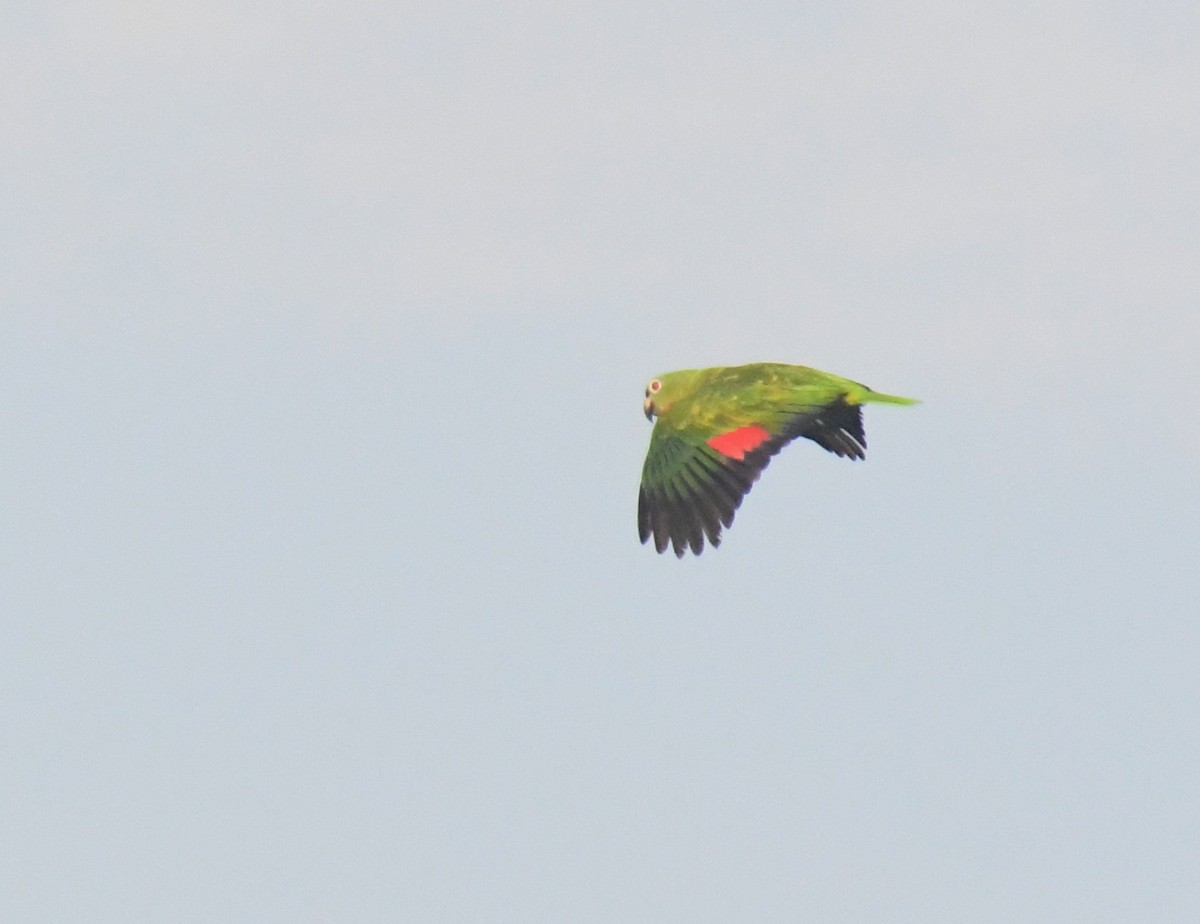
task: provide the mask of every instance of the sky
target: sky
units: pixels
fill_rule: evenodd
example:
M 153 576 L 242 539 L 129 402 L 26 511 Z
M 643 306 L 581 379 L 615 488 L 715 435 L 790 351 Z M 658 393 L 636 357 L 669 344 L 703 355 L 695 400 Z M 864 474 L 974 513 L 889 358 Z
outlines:
M 1200 6 L 1182 2 L 665 3 L 52 3 L 9 3 L 0 14 L 0 563 L 0 918 L 7 922 L 781 921 L 1195 921 L 1200 913 L 1200 573 L 1200 439 L 1190 417 L 1200 386 Z M 647 380 L 672 369 L 764 360 L 809 364 L 923 403 L 866 409 L 868 460 L 850 464 L 802 440 L 774 459 L 718 548 L 680 561 L 637 543 L 635 495 L 650 430 L 640 407 Z

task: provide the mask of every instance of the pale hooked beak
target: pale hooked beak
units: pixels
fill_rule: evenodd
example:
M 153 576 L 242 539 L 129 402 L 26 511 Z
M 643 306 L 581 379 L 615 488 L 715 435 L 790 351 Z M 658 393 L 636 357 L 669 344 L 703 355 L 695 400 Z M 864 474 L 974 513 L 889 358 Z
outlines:
M 653 421 L 656 411 L 653 400 L 648 394 L 644 400 L 643 407 L 644 413 L 647 419 L 648 420 Z

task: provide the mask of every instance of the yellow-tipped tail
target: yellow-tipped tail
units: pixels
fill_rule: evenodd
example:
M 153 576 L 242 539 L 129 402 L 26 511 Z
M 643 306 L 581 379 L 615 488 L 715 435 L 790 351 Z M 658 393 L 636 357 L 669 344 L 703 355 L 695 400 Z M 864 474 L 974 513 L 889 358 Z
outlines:
M 859 386 L 859 390 L 853 390 L 846 395 L 847 403 L 852 404 L 875 403 L 883 403 L 899 405 L 913 405 L 922 403 L 917 399 L 887 394 L 875 391 L 865 386 Z
M 915 405 L 921 403 L 919 399 L 885 394 L 873 391 L 869 391 L 865 399 L 869 402 L 894 404 L 899 405 Z

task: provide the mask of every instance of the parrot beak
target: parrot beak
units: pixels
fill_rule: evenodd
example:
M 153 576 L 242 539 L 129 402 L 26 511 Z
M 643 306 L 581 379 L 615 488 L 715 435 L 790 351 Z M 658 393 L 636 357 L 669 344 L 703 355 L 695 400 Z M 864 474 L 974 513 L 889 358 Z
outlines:
M 652 421 L 654 418 L 656 409 L 655 408 L 653 400 L 650 396 L 647 396 L 644 401 L 643 406 L 644 413 L 648 421 Z

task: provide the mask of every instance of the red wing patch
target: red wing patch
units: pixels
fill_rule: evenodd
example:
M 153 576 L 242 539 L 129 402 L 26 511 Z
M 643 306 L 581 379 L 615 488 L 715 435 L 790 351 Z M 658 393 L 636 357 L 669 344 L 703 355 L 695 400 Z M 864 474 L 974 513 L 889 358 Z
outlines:
M 771 437 L 768 431 L 759 425 L 747 425 L 707 439 L 707 444 L 722 455 L 738 460 L 744 459 L 745 454 L 753 450 Z

